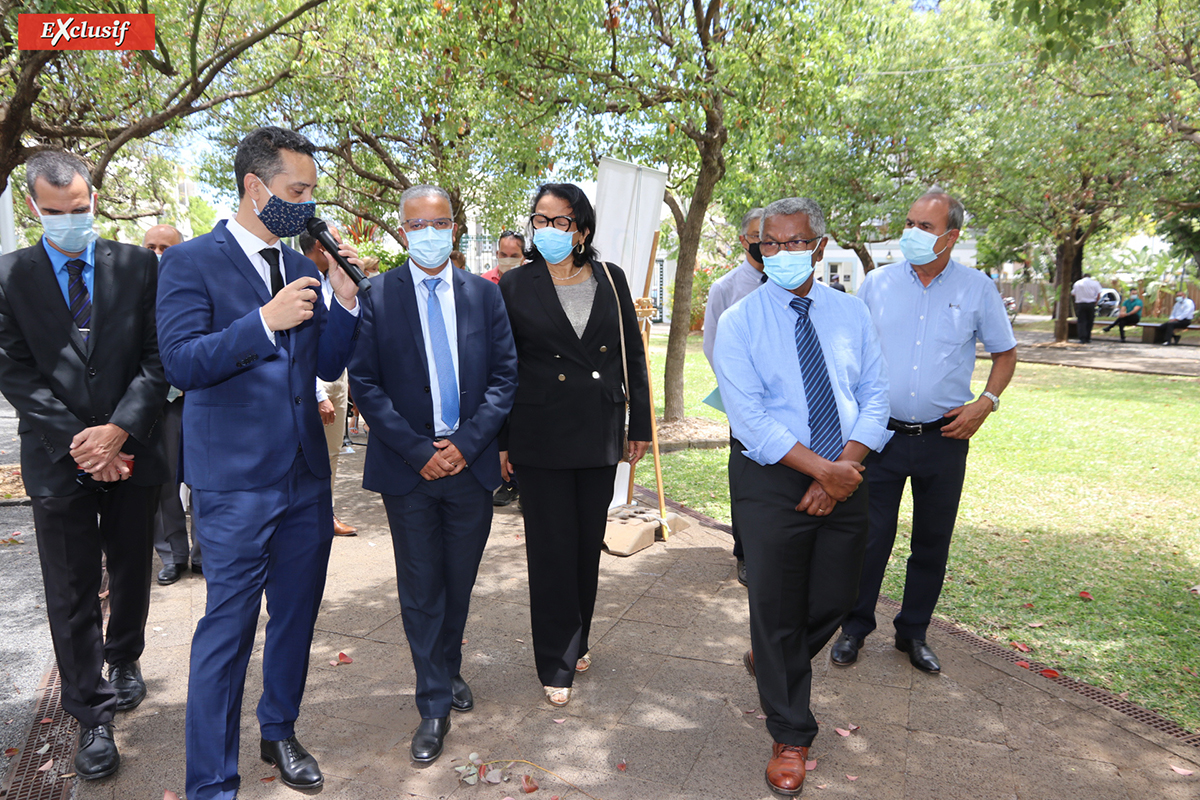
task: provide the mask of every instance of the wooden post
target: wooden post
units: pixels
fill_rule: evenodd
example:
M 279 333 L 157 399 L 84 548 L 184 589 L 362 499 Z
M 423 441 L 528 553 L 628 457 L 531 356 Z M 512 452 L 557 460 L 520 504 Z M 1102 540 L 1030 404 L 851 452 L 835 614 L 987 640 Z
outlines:
M 647 274 L 642 297 L 635 301 L 640 331 L 643 341 L 648 383 L 648 389 L 651 419 L 652 437 L 651 441 L 655 472 L 660 517 L 664 520 L 662 527 L 664 540 L 669 537 L 670 531 L 665 521 L 666 511 L 656 417 L 654 406 L 653 381 L 649 350 L 649 341 L 654 309 L 649 296 L 660 233 L 656 231 L 654 235 Z M 628 497 L 632 502 L 635 467 L 630 470 Z

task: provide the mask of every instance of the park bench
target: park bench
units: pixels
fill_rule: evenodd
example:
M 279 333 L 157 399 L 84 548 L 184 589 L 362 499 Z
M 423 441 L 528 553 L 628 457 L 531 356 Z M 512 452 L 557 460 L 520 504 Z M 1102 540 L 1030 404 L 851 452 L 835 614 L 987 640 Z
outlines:
M 1165 329 L 1161 323 L 1147 322 L 1140 322 L 1136 324 L 1142 329 L 1142 343 L 1153 344 L 1161 344 L 1165 342 L 1167 338 Z M 1200 325 L 1193 324 L 1184 329 L 1177 329 L 1180 331 L 1184 330 L 1193 331 L 1200 331 Z

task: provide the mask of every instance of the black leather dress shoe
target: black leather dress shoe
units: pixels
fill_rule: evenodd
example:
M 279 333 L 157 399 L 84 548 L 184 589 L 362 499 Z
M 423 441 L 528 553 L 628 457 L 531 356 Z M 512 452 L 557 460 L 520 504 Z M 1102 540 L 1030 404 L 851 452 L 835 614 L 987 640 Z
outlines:
M 463 712 L 471 711 L 474 707 L 473 694 L 467 682 L 459 675 L 451 677 L 451 686 L 452 692 L 451 703 L 451 707 L 454 711 Z
M 940 664 L 936 655 L 923 639 L 909 639 L 896 637 L 895 644 L 897 649 L 909 654 L 910 661 L 914 667 L 927 673 L 936 674 L 940 672 Z
M 444 739 L 451 726 L 449 716 L 440 718 L 423 719 L 414 734 L 411 745 L 411 756 L 414 761 L 422 763 L 434 762 L 443 752 Z
M 157 581 L 159 585 L 171 585 L 179 580 L 186 565 L 182 565 L 172 563 L 164 565 L 163 569 L 158 572 L 157 577 Z
M 115 689 L 117 696 L 116 711 L 128 711 L 134 709 L 145 699 L 147 692 L 138 661 L 112 664 L 109 669 L 108 679 Z
M 196 574 L 201 575 L 203 574 L 203 569 L 202 564 L 194 563 L 191 566 L 191 571 Z
M 74 761 L 75 771 L 81 779 L 88 780 L 103 778 L 115 773 L 119 767 L 120 757 L 113 737 L 112 724 L 103 724 L 93 728 L 80 731 L 77 751 Z
M 865 641 L 861 638 L 855 637 L 842 632 L 831 647 L 831 661 L 836 665 L 847 666 L 856 662 L 859 651 Z
M 293 736 L 279 741 L 260 740 L 260 754 L 263 761 L 279 768 L 281 781 L 287 786 L 296 789 L 313 789 L 323 785 L 323 775 L 314 757 Z
M 744 586 L 748 586 L 746 574 L 746 568 L 744 559 L 737 559 L 737 578 L 740 584 Z

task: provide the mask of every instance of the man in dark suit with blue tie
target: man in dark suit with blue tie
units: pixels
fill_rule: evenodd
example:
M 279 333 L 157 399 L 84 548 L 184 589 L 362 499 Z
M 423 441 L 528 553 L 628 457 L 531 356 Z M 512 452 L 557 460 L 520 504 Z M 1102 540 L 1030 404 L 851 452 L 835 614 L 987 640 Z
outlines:
M 497 437 L 512 405 L 516 390 L 517 360 L 507 314 L 497 285 L 454 267 L 449 261 L 455 228 L 449 194 L 435 186 L 413 186 L 402 193 L 402 233 L 409 256 L 407 263 L 372 279 L 372 295 L 363 305 L 362 339 L 350 368 L 352 395 L 372 434 L 364 468 L 364 488 L 381 493 L 391 528 L 402 617 L 416 672 L 416 704 L 422 718 L 411 743 L 411 757 L 418 762 L 432 762 L 441 754 L 451 709 L 462 712 L 474 708 L 471 690 L 461 675 L 461 645 L 471 593 L 492 520 L 492 494 L 501 483 Z
M 283 783 L 296 789 L 321 787 L 324 779 L 314 758 L 297 741 L 293 732 L 305 684 L 313 628 L 322 596 L 333 533 L 329 462 L 314 391 L 315 379 L 336 380 L 350 359 L 358 329 L 357 287 L 340 269 L 332 272 L 335 300 L 328 309 L 321 298 L 316 265 L 279 241 L 299 233 L 313 214 L 312 194 L 317 180 L 312 143 L 293 131 L 268 126 L 249 133 L 239 145 L 234 165 L 240 202 L 235 218 L 219 223 L 210 233 L 169 249 L 162 259 L 158 298 L 159 341 L 168 380 L 187 394 L 183 424 L 183 480 L 193 487 L 195 532 L 205 555 L 206 613 L 197 625 L 192 644 L 186 726 L 187 752 L 187 797 L 191 800 L 233 799 L 239 787 L 237 764 L 242 693 L 264 590 L 269 614 L 263 658 L 263 693 L 258 706 L 262 759 L 279 767 Z M 358 264 L 355 250 L 343 244 L 341 252 Z

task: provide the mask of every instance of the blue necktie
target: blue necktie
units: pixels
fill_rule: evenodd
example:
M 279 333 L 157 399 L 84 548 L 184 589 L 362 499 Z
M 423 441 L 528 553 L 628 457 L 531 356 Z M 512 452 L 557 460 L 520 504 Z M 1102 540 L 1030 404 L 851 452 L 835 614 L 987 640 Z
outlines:
M 798 314 L 795 331 L 795 339 L 807 403 L 810 434 L 810 450 L 831 461 L 839 457 L 843 448 L 840 420 L 825 361 L 815 330 L 809 317 L 810 298 L 793 298 L 789 304 Z
M 87 263 L 79 259 L 71 259 L 66 264 L 69 280 L 68 287 L 69 307 L 72 317 L 86 342 L 89 337 L 92 306 L 89 294 L 83 276 L 83 271 Z
M 438 378 L 441 407 L 441 419 L 446 426 L 452 428 L 457 424 L 459 417 L 459 395 L 450 344 L 440 303 L 435 292 L 442 279 L 434 277 L 422 281 L 429 293 L 427 304 L 427 319 L 435 366 Z

